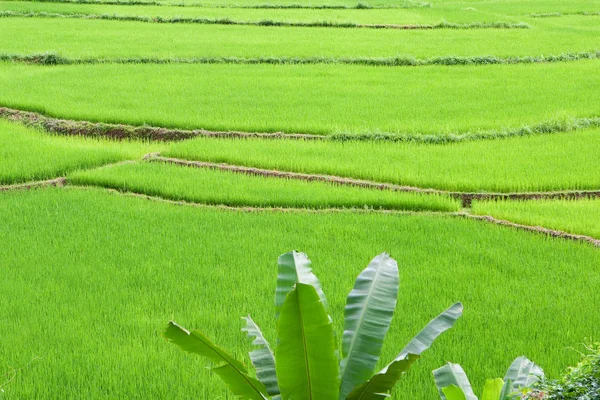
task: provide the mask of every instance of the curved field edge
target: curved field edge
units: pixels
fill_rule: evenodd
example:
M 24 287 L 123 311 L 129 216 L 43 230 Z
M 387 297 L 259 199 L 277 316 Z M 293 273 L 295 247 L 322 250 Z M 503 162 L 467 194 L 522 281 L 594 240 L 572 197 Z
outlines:
M 478 214 L 485 214 L 501 219 L 508 219 L 517 223 L 535 226 L 542 226 L 575 234 L 589 235 L 600 239 L 600 199 L 585 199 L 573 201 L 554 199 L 555 200 L 531 201 L 477 201 L 473 203 L 473 213 Z
M 319 140 L 327 140 L 336 142 L 365 141 L 405 142 L 431 144 L 448 144 L 475 140 L 498 139 L 536 135 L 569 132 L 591 128 L 600 127 L 600 117 L 582 118 L 570 118 L 559 120 L 546 121 L 535 125 L 511 129 L 483 131 L 463 133 L 431 134 L 345 134 L 341 133 L 328 135 L 305 134 L 277 132 L 273 133 L 259 132 L 191 130 L 177 129 L 145 125 L 139 126 L 124 124 L 116 124 L 55 118 L 36 112 L 14 109 L 0 106 L 0 116 L 10 121 L 19 122 L 30 127 L 43 129 L 47 132 L 70 136 L 80 136 L 121 140 L 125 139 L 159 141 L 177 141 L 199 137 L 215 138 L 286 139 Z
M 436 66 L 413 69 L 373 68 L 360 66 L 184 65 L 80 65 L 50 67 L 0 63 L 0 82 L 4 90 L 0 93 L 0 104 L 13 108 L 36 111 L 62 118 L 172 127 L 186 129 L 229 130 L 323 134 L 344 133 L 443 134 L 515 129 L 520 126 L 535 125 L 541 121 L 588 117 L 600 114 L 600 81 L 594 78 L 597 65 L 595 61 L 583 61 L 573 64 L 547 64 L 451 68 Z M 298 112 L 298 100 L 303 102 L 302 112 Z
M 460 202 L 448 196 L 438 194 L 406 193 L 372 189 L 320 181 L 306 181 L 242 174 L 220 170 L 191 168 L 161 163 L 131 162 L 68 174 L 69 184 L 98 186 L 172 199 L 208 204 L 244 207 L 345 208 L 366 208 L 390 210 L 410 210 L 457 211 L 460 207 Z
M 598 314 L 584 305 L 600 301 L 596 288 L 600 281 L 600 253 L 593 248 L 472 221 L 446 217 L 371 214 L 249 213 L 180 207 L 110 194 L 100 190 L 66 188 L 0 194 L 0 212 L 6 217 L 0 231 L 9 252 L 0 252 L 0 261 L 10 273 L 0 283 L 13 317 L 0 327 L 2 355 L 13 365 L 24 365 L 34 354 L 45 356 L 6 389 L 8 398 L 67 396 L 75 389 L 81 398 L 126 397 L 183 397 L 214 398 L 225 395 L 225 386 L 208 373 L 201 362 L 189 363 L 186 356 L 165 345 L 156 333 L 165 322 L 174 317 L 190 326 L 200 326 L 221 345 L 240 355 L 251 348 L 236 329 L 222 329 L 250 312 L 270 339 L 274 333 L 270 296 L 276 271 L 275 258 L 290 247 L 309 252 L 322 283 L 328 290 L 334 322 L 341 324 L 345 297 L 355 276 L 376 251 L 387 251 L 402 262 L 400 308 L 414 310 L 395 319 L 381 357 L 386 360 L 394 357 L 398 344 L 412 335 L 442 307 L 460 299 L 468 310 L 451 334 L 443 337 L 401 382 L 397 393 L 424 400 L 436 395 L 429 372 L 448 359 L 457 359 L 474 374 L 487 377 L 506 366 L 508 356 L 494 337 L 499 337 L 517 353 L 524 353 L 543 365 L 551 377 L 576 360 L 578 355 L 562 349 L 598 333 Z M 340 239 L 348 245 L 343 252 L 338 249 Z M 527 301 L 534 290 L 537 302 Z M 95 326 L 95 335 L 89 335 L 89 326 Z M 495 310 L 493 319 L 489 320 L 489 309 Z M 474 381 L 477 389 L 484 382 Z M 55 387 L 48 382 L 63 382 Z

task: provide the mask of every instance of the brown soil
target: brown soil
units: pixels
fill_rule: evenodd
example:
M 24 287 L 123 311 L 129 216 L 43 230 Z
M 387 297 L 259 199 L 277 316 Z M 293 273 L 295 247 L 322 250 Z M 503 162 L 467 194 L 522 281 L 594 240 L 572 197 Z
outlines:
M 0 191 L 19 190 L 26 190 L 52 186 L 56 187 L 60 187 L 66 185 L 66 178 L 62 177 L 41 181 L 30 182 L 19 184 L 10 185 L 4 186 L 0 186 Z

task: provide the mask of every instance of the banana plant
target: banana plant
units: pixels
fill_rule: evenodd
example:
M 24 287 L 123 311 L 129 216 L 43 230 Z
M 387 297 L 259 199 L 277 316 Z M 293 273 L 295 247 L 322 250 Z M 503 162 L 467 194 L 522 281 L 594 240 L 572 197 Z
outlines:
M 236 397 L 244 399 L 305 400 L 373 400 L 386 398 L 399 379 L 432 343 L 441 334 L 452 327 L 462 314 L 462 304 L 457 302 L 428 323 L 385 368 L 373 375 L 386 334 L 391 323 L 396 304 L 399 286 L 398 264 L 386 252 L 376 256 L 359 275 L 346 301 L 340 360 L 326 298 L 319 281 L 312 271 L 311 262 L 305 253 L 293 251 L 281 255 L 278 260 L 278 275 L 275 296 L 275 311 L 277 339 L 274 349 L 269 343 L 256 323 L 249 317 L 244 317 L 245 325 L 242 329 L 252 341 L 255 348 L 248 354 L 256 372 L 255 377 L 249 373 L 245 366 L 209 340 L 206 336 L 197 330 L 189 331 L 172 321 L 163 333 L 164 337 L 184 351 L 206 357 L 215 364 L 212 369 L 229 387 Z
M 520 398 L 518 392 L 529 387 L 543 378 L 544 374 L 542 369 L 524 356 L 515 359 L 507 370 L 504 379 L 499 378 L 486 380 L 481 398 L 481 400 L 503 400 L 516 398 Z M 460 365 L 451 363 L 447 363 L 446 365 L 433 371 L 434 378 L 437 386 L 439 395 L 442 400 L 479 400 L 474 393 L 466 373 Z

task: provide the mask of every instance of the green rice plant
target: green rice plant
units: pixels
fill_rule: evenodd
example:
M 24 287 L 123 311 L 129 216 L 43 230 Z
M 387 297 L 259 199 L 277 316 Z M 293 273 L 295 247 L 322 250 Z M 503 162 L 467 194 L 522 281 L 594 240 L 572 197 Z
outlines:
M 62 137 L 45 134 L 35 129 L 25 127 L 16 123 L 0 120 L 0 184 L 13 184 L 27 181 L 40 180 L 58 177 L 75 170 L 95 167 L 132 158 L 138 158 L 151 149 L 162 147 L 160 145 L 129 141 L 117 142 L 76 137 Z
M 600 128 L 564 133 L 542 134 L 496 140 L 471 141 L 447 144 L 395 143 L 376 141 L 307 141 L 243 139 L 220 139 L 198 138 L 183 142 L 172 143 L 163 155 L 171 157 L 276 170 L 316 174 L 324 174 L 420 187 L 470 192 L 511 192 L 580 189 L 594 190 L 600 188 L 600 161 L 597 156 L 600 152 Z M 483 207 L 496 204 L 475 202 L 475 211 Z M 498 203 L 507 207 L 515 203 Z M 507 210 L 501 215 L 509 216 L 511 211 Z
M 396 301 L 402 317 L 393 319 L 380 355 L 382 361 L 395 359 L 401 345 L 448 305 L 461 299 L 466 309 L 459 329 L 441 337 L 398 384 L 391 397 L 397 399 L 431 400 L 437 396 L 430 371 L 450 360 L 458 360 L 473 377 L 497 376 L 506 366 L 506 353 L 526 354 L 544 367 L 547 376 L 555 376 L 580 359 L 578 353 L 565 349 L 585 337 L 599 336 L 600 317 L 592 304 L 600 304 L 600 253 L 593 247 L 465 219 L 427 214 L 395 214 L 342 212 L 242 212 L 209 207 L 177 206 L 90 188 L 63 187 L 31 191 L 0 192 L 0 263 L 2 270 L 0 305 L 0 369 L 26 364 L 39 355 L 39 360 L 5 387 L 6 399 L 69 398 L 76 392 L 78 399 L 153 398 L 227 399 L 227 387 L 199 361 L 166 345 L 158 333 L 166 320 L 176 320 L 184 326 L 197 327 L 239 360 L 252 348 L 231 324 L 250 313 L 268 341 L 275 346 L 272 291 L 276 283 L 276 257 L 293 247 L 309 249 L 327 298 L 335 332 L 342 332 L 347 293 L 360 271 L 379 251 L 402 255 L 402 294 Z M 480 393 L 484 383 L 474 378 L 473 389 Z
M 499 378 L 486 380 L 482 395 L 481 400 L 504 400 L 522 398 L 519 393 L 533 386 L 539 381 L 544 379 L 544 372 L 540 367 L 525 357 L 521 356 L 513 361 L 507 371 L 503 379 Z M 433 373 L 438 391 L 441 400 L 479 400 L 474 393 L 470 382 L 465 372 L 459 364 L 447 363 L 446 365 L 433 371 Z
M 598 30 L 546 24 L 541 19 L 534 20 L 539 26 L 533 25 L 528 21 L 473 21 L 462 25 L 466 27 L 526 27 L 525 23 L 531 25 L 532 29 L 453 29 L 463 24 L 444 21 L 416 24 L 443 29 L 330 29 L 335 25 L 355 28 L 359 23 L 352 21 L 330 21 L 326 20 L 290 21 L 263 18 L 251 21 L 237 20 L 228 17 L 194 17 L 198 23 L 145 23 L 137 21 L 109 20 L 118 18 L 113 15 L 102 16 L 98 19 L 17 17 L 0 18 L 0 29 L 12 32 L 9 38 L 0 36 L 0 47 L 4 53 L 26 54 L 53 51 L 64 57 L 108 59 L 123 58 L 225 58 L 229 57 L 246 58 L 272 57 L 277 58 L 379 58 L 410 57 L 418 59 L 441 57 L 449 58 L 486 57 L 508 58 L 513 57 L 537 57 L 570 53 L 599 51 L 597 40 Z M 123 18 L 158 20 L 183 20 L 183 17 L 123 16 Z M 266 24 L 280 26 L 276 29 L 265 29 Z M 311 25 L 307 27 L 285 26 L 286 24 Z M 259 26 L 236 25 L 236 20 L 241 24 L 251 23 Z M 592 21 L 599 28 L 600 24 L 597 19 Z M 589 21 L 589 17 L 577 17 Z
M 598 223 L 600 219 L 600 199 L 594 198 L 574 200 L 540 200 L 518 201 L 474 201 L 472 205 L 473 212 L 480 215 L 489 215 L 499 219 L 503 219 L 521 224 L 535 226 L 542 226 L 549 229 L 554 229 L 576 234 L 588 235 L 600 239 L 600 227 Z
M 495 129 L 500 130 L 534 125 L 544 121 L 595 116 L 600 98 L 600 80 L 590 79 L 598 68 L 595 59 L 571 64 L 492 65 L 487 67 L 471 66 L 452 68 L 437 66 L 409 69 L 379 68 L 362 66 L 286 65 L 105 65 L 35 66 L 0 63 L 0 104 L 13 108 L 39 111 L 51 116 L 73 119 L 194 129 L 313 133 L 354 133 L 369 134 L 386 133 L 452 134 Z
M 210 341 L 204 334 L 196 330 L 189 332 L 171 320 L 163 336 L 183 350 L 206 357 L 218 366 L 211 369 L 224 380 L 237 397 L 248 399 L 280 398 L 284 399 L 384 399 L 402 376 L 421 355 L 445 331 L 451 328 L 462 314 L 462 303 L 456 303 L 434 319 L 380 372 L 372 376 L 380 355 L 382 346 L 393 316 L 399 287 L 398 264 L 386 252 L 376 256 L 359 275 L 346 301 L 342 353 L 342 359 L 338 359 L 331 317 L 327 312 L 327 301 L 318 278 L 312 273 L 311 262 L 305 254 L 294 251 L 281 255 L 278 260 L 278 277 L 275 299 L 277 326 L 277 343 L 274 353 L 259 328 L 250 317 L 246 318 L 246 325 L 243 329 L 258 348 L 248 353 L 257 372 L 258 381 L 250 376 L 242 364 Z
M 247 175 L 242 173 L 171 165 L 162 163 L 132 162 L 92 170 L 78 171 L 68 176 L 69 182 L 76 185 L 92 185 L 139 193 L 171 199 L 210 204 L 221 204 L 233 206 L 319 208 L 348 207 L 361 208 L 446 211 L 459 211 L 460 202 L 447 196 L 397 192 L 339 185 L 332 183 Z

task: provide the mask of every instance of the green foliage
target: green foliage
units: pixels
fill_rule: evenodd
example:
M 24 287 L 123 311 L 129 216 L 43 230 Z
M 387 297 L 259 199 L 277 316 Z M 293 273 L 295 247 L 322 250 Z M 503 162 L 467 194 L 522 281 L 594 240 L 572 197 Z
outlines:
M 518 398 L 518 392 L 531 387 L 537 382 L 544 378 L 544 373 L 542 369 L 534 363 L 523 356 L 516 358 L 509 367 L 503 379 L 499 378 L 493 379 L 487 379 L 484 386 L 481 400 L 506 400 Z M 433 371 L 435 381 L 441 400 L 478 400 L 478 398 L 474 393 L 469 380 L 464 370 L 459 364 L 447 363 L 446 365 Z
M 559 379 L 555 380 L 546 380 L 536 383 L 533 388 L 524 395 L 523 399 L 532 400 L 542 399 L 547 400 L 592 400 L 600 398 L 600 344 L 596 344 L 587 348 L 587 354 L 584 354 L 581 361 L 574 367 L 569 368 L 567 372 Z
M 259 348 L 249 353 L 256 370 L 259 381 L 249 376 L 244 366 L 211 342 L 199 331 L 188 332 L 171 321 L 163 335 L 184 351 L 204 356 L 217 365 L 213 369 L 230 387 L 236 396 L 248 399 L 265 399 L 267 395 L 283 399 L 354 400 L 372 400 L 385 398 L 401 377 L 440 334 L 451 328 L 462 314 L 462 304 L 457 303 L 434 319 L 380 372 L 369 378 L 378 362 L 383 341 L 391 322 L 398 292 L 398 267 L 396 261 L 384 253 L 374 258 L 358 277 L 347 299 L 341 361 L 337 356 L 331 317 L 326 312 L 327 303 L 319 281 L 312 272 L 311 263 L 306 254 L 293 251 L 281 255 L 278 260 L 278 278 L 275 300 L 277 324 L 277 345 L 274 357 L 269 345 L 259 328 L 250 318 L 246 318 L 246 326 L 242 328 Z

